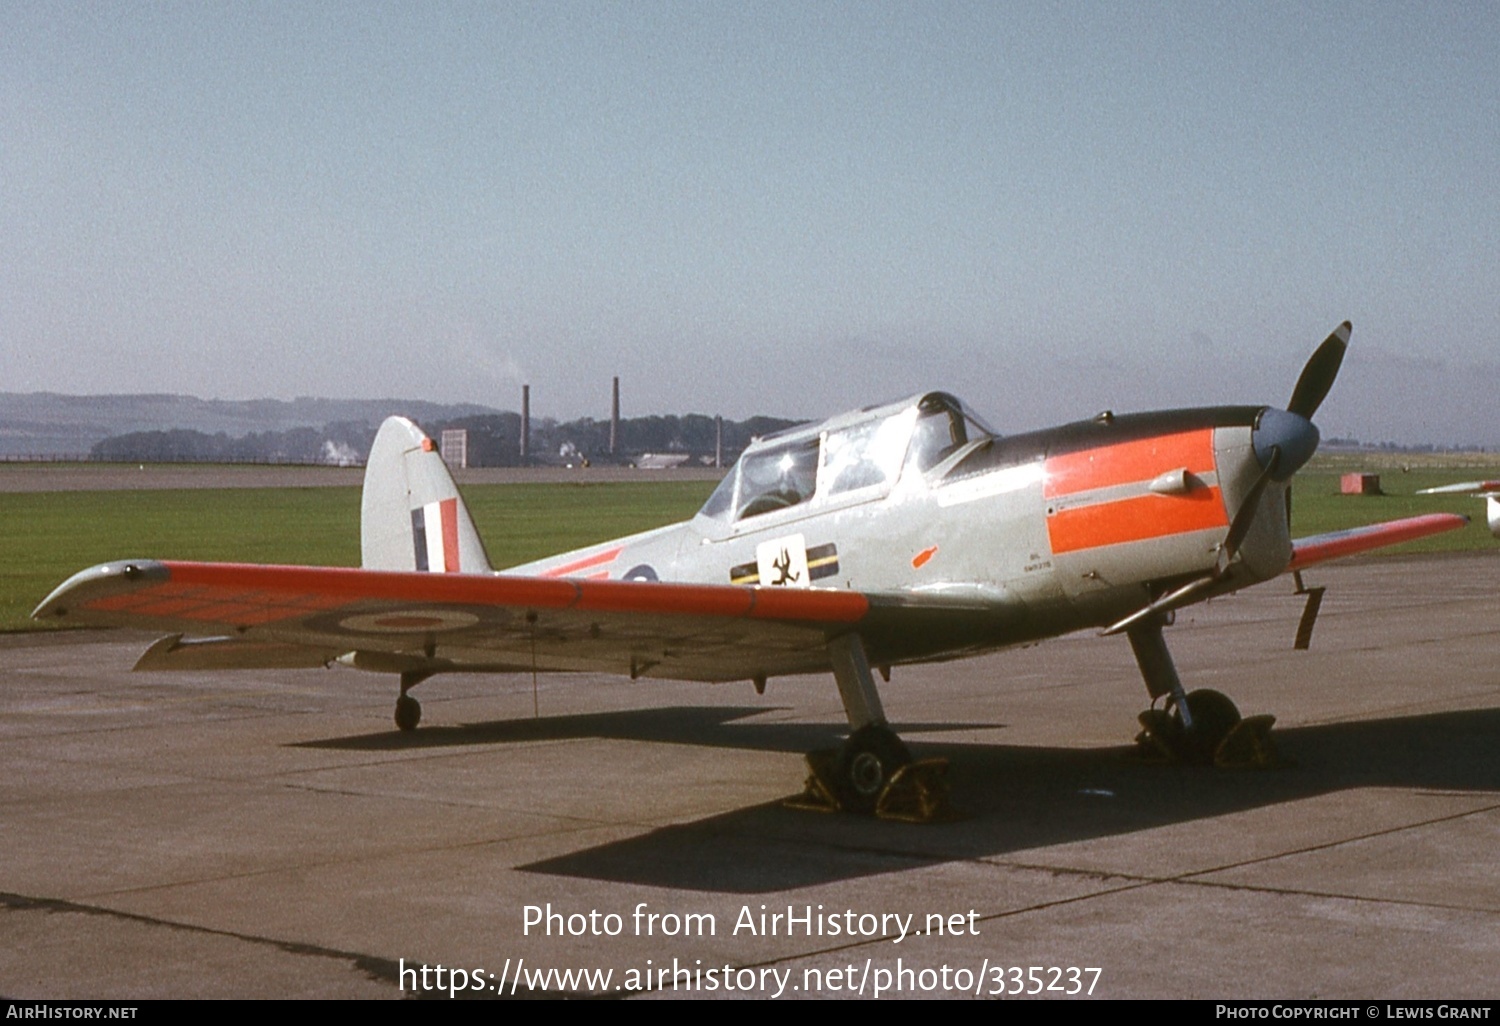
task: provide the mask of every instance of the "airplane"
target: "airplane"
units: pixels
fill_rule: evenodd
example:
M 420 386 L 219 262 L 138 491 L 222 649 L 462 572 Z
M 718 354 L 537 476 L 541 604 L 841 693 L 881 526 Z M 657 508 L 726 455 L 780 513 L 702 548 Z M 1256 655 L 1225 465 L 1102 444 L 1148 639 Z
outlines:
M 1486 501 L 1487 522 L 1492 535 L 1500 539 L 1500 480 L 1485 480 L 1460 483 L 1418 490 L 1415 494 L 1471 494 Z
M 361 569 L 120 560 L 85 569 L 59 586 L 32 614 L 40 621 L 171 630 L 140 657 L 136 670 L 311 667 L 337 664 L 400 676 L 394 721 L 402 731 L 416 729 L 422 711 L 410 689 L 439 673 L 573 671 L 704 682 L 749 681 L 761 692 L 772 677 L 833 672 L 850 733 L 833 753 L 811 753 L 812 789 L 834 807 L 870 814 L 904 806 L 937 809 L 942 773 L 923 773 L 885 717 L 875 679 L 895 666 L 958 659 L 1090 628 L 1127 636 L 1151 700 L 1139 741 L 1156 751 L 1195 764 L 1265 755 L 1271 716 L 1242 719 L 1232 700 L 1215 690 L 1184 690 L 1163 635 L 1176 610 L 1295 571 L 1337 557 L 1464 526 L 1464 516 L 1429 514 L 1293 541 L 1289 523 L 1289 483 L 1320 441 L 1312 417 L 1334 382 L 1352 330 L 1346 321 L 1311 355 L 1285 409 L 1264 404 L 1097 416 L 1053 429 L 1002 437 L 946 392 L 928 392 L 754 440 L 691 520 L 495 572 L 460 494 L 430 438 L 412 421 L 393 416 L 380 427 L 367 462 L 361 506 Z

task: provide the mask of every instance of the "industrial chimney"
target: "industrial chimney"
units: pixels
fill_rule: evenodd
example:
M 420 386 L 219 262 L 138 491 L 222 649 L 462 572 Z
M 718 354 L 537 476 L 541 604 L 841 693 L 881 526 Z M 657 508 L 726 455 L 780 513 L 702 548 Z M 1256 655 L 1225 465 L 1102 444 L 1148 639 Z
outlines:
M 614 456 L 617 452 L 619 433 L 620 408 L 619 389 L 619 376 L 614 376 L 612 387 L 612 400 L 609 445 L 609 453 Z
M 523 384 L 522 388 L 521 411 L 521 419 L 519 445 L 519 453 L 520 461 L 523 465 L 528 462 L 529 452 L 529 431 L 530 425 L 529 394 L 529 384 Z

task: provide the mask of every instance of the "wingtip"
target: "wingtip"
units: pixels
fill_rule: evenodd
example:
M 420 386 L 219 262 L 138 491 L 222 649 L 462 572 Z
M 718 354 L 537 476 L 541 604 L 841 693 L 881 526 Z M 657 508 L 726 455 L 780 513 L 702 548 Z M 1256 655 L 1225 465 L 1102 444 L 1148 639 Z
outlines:
M 142 583 L 158 582 L 171 576 L 164 565 L 157 561 L 135 559 L 115 561 L 97 565 L 76 573 L 56 587 L 32 612 L 31 619 L 39 621 L 55 621 L 66 618 L 79 601 L 91 600 L 135 588 Z

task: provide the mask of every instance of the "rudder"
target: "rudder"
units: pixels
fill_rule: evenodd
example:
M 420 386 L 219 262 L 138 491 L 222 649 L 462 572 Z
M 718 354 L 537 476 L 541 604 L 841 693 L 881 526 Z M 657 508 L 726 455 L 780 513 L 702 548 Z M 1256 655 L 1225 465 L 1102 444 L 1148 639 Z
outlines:
M 377 433 L 366 464 L 361 509 L 362 564 L 365 569 L 465 573 L 492 573 L 485 549 L 455 483 L 431 439 L 411 420 L 396 416 L 387 418 Z

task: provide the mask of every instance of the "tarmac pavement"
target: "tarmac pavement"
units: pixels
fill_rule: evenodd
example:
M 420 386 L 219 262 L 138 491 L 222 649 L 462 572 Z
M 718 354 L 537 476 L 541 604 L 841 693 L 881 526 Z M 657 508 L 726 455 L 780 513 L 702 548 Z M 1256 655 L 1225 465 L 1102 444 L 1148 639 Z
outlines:
M 1283 766 L 1244 772 L 1146 764 L 1130 744 L 1147 697 L 1125 640 L 1082 635 L 960 663 L 897 670 L 882 692 L 888 714 L 918 757 L 948 757 L 957 820 L 923 826 L 785 808 L 806 777 L 802 752 L 838 743 L 844 722 L 832 678 L 774 679 L 761 697 L 747 684 L 708 686 L 569 675 L 436 678 L 420 686 L 424 725 L 412 736 L 393 730 L 394 679 L 347 670 L 129 674 L 150 636 L 102 631 L 0 635 L 0 998 L 442 997 L 456 984 L 522 996 L 561 992 L 652 997 L 967 996 L 1050 986 L 1106 998 L 1495 998 L 1500 944 L 1500 553 L 1394 557 L 1314 569 L 1307 583 L 1329 585 L 1311 652 L 1291 650 L 1300 604 L 1283 581 L 1182 612 L 1167 636 L 1186 684 L 1228 692 L 1246 714 L 1274 712 Z M 610 972 L 609 979 L 531 975 L 552 970 Z

